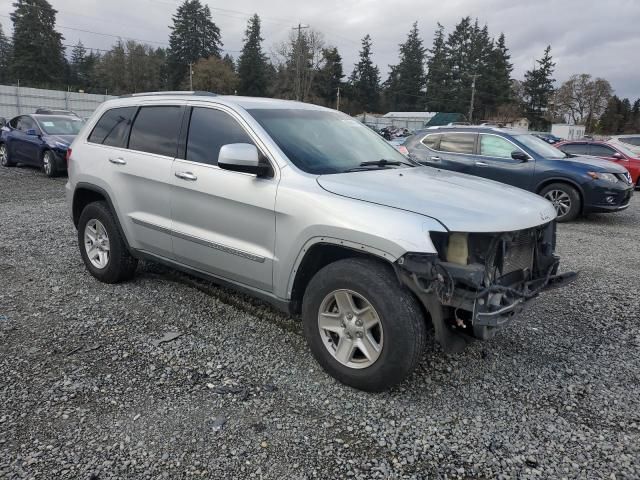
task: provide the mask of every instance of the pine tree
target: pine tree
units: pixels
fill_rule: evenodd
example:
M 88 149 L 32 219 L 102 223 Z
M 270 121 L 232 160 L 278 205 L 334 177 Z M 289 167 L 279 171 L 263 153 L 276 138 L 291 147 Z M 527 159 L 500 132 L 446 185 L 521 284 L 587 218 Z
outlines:
M 235 60 L 232 55 L 228 54 L 225 54 L 222 60 L 233 72 L 236 72 L 236 64 Z
M 11 65 L 12 55 L 12 46 L 10 41 L 8 37 L 4 34 L 3 29 L 0 23 L 0 83 L 7 83 L 10 81 L 11 75 L 10 69 Z
M 199 59 L 213 56 L 219 59 L 222 45 L 219 28 L 212 22 L 210 8 L 201 4 L 200 0 L 185 0 L 178 8 L 176 13 L 173 17 L 173 23 L 169 40 L 169 68 L 170 78 L 173 88 L 177 88 L 188 73 L 189 64 L 195 64 Z
M 60 86 L 63 79 L 66 64 L 62 42 L 63 36 L 55 30 L 56 11 L 47 0 L 16 0 L 13 4 L 15 9 L 10 15 L 13 25 L 13 51 L 12 74 L 15 79 L 25 83 L 41 86 Z
M 73 47 L 70 60 L 70 83 L 76 86 L 84 86 L 88 78 L 84 78 L 85 71 L 85 66 L 87 51 L 82 42 L 78 40 L 78 43 Z
M 497 106 L 507 104 L 512 102 L 511 87 L 512 83 L 511 76 L 513 69 L 513 65 L 510 61 L 510 55 L 506 43 L 504 33 L 501 33 L 492 52 L 490 61 L 492 73 L 492 83 L 495 94 L 495 103 Z
M 548 103 L 554 91 L 554 84 L 553 74 L 555 65 L 550 54 L 551 47 L 547 46 L 541 59 L 536 61 L 537 66 L 525 73 L 524 90 L 527 114 L 530 121 L 536 129 L 542 129 L 546 128 L 548 122 L 544 119 L 544 114 L 547 109 Z
M 426 86 L 427 108 L 431 111 L 447 111 L 447 100 L 450 77 L 448 66 L 448 60 L 444 34 L 444 28 L 439 22 L 435 34 L 432 48 L 428 50 L 427 70 L 426 79 Z
M 333 107 L 336 103 L 338 89 L 342 87 L 342 79 L 344 76 L 342 62 L 342 58 L 336 47 L 332 47 L 323 49 L 323 64 L 317 75 L 317 92 L 319 97 L 323 99 L 326 106 Z
M 424 68 L 424 58 L 426 50 L 420 37 L 417 22 L 412 26 L 405 43 L 401 44 L 399 54 L 400 62 L 394 66 L 390 66 L 390 75 L 386 83 L 387 91 L 387 97 L 393 110 L 400 111 L 408 111 L 423 110 L 425 105 L 425 95 L 424 90 L 426 82 Z
M 239 84 L 238 89 L 240 94 L 254 96 L 266 96 L 269 84 L 267 58 L 262 50 L 261 23 L 259 16 L 255 13 L 249 20 L 245 33 L 244 45 L 238 61 L 238 66 Z
M 368 33 L 362 40 L 362 48 L 359 54 L 359 60 L 352 73 L 350 79 L 353 99 L 357 102 L 361 109 L 367 112 L 373 112 L 378 110 L 380 89 L 380 74 L 377 66 L 373 64 L 372 58 L 372 40 Z

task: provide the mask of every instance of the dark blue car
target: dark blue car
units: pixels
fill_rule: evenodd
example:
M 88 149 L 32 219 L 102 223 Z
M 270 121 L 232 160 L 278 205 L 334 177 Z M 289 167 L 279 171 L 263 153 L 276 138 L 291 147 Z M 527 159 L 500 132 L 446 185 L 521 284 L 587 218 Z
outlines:
M 551 201 L 556 209 L 559 221 L 570 221 L 579 215 L 594 212 L 614 212 L 627 209 L 634 189 L 627 170 L 615 163 L 590 157 L 577 157 L 566 154 L 533 135 L 506 129 L 475 127 L 433 127 L 417 132 L 404 143 L 411 157 L 424 165 L 465 173 L 493 180 L 537 193 Z
M 31 114 L 18 116 L 12 119 L 2 128 L 0 136 L 0 162 L 4 167 L 14 166 L 19 163 L 41 167 L 47 176 L 52 177 L 66 170 L 65 156 L 68 148 L 84 123 L 76 116 Z

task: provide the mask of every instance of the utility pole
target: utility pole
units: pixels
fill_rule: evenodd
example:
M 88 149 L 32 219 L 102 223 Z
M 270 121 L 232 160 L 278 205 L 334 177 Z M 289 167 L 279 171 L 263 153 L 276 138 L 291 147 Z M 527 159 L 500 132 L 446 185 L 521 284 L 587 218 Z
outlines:
M 189 76 L 190 86 L 190 90 L 193 91 L 193 71 L 192 67 L 193 63 L 191 61 L 189 64 Z
M 468 118 L 469 123 L 472 123 L 472 119 L 474 107 L 475 92 L 476 86 L 476 79 L 481 75 L 477 74 L 473 74 L 472 85 L 472 90 L 471 99 Z
M 337 90 L 337 99 L 336 110 L 340 111 L 340 87 L 338 87 Z
M 296 27 L 292 27 L 292 30 L 298 30 L 298 35 L 296 45 L 296 76 L 294 85 L 296 100 L 299 101 L 301 100 L 302 85 L 301 70 L 302 62 L 302 58 L 301 31 L 310 27 L 308 25 L 304 25 L 299 23 Z

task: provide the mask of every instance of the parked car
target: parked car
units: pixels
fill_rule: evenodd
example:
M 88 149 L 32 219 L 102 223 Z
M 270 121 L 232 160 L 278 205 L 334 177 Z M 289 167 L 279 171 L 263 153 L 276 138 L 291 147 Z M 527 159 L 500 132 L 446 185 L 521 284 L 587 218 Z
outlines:
M 629 173 L 631 177 L 631 181 L 636 188 L 640 188 L 640 154 L 636 154 L 623 143 L 618 143 L 598 141 L 565 141 L 555 146 L 568 154 L 579 156 L 590 156 L 599 157 L 616 163 L 625 168 Z
M 72 111 L 68 110 L 60 109 L 56 109 L 45 107 L 40 107 L 36 109 L 35 114 L 52 115 L 56 115 L 73 116 L 79 118 L 81 117 L 78 114 Z
M 632 152 L 636 157 L 640 157 L 640 134 L 636 134 L 634 135 L 631 134 L 627 135 L 619 135 L 609 138 L 608 143 L 612 145 L 621 145 Z
M 563 139 L 552 134 L 548 132 L 527 132 L 543 140 L 552 145 L 557 143 L 563 141 Z
M 625 169 L 610 162 L 592 158 L 572 158 L 535 136 L 508 129 L 473 127 L 452 128 L 444 127 L 434 127 L 419 132 L 404 143 L 413 158 L 423 164 L 442 169 L 475 175 L 518 187 L 538 194 L 549 200 L 555 207 L 560 222 L 574 220 L 578 215 L 593 212 L 615 212 L 628 208 L 633 189 L 629 176 Z
M 41 167 L 47 176 L 54 177 L 66 169 L 65 155 L 69 146 L 81 128 L 83 121 L 73 116 L 49 115 L 22 115 L 12 119 L 2 128 L 0 136 L 0 164 L 6 167 L 14 166 L 20 163 Z
M 66 188 L 69 211 L 77 230 L 80 253 L 89 273 L 106 284 L 132 279 L 138 259 L 150 259 L 236 288 L 266 300 L 289 313 L 302 316 L 304 334 L 318 363 L 335 378 L 357 388 L 378 392 L 404 379 L 420 361 L 427 336 L 427 320 L 433 324 L 436 338 L 448 352 L 460 350 L 471 337 L 488 339 L 543 290 L 569 283 L 575 274 L 558 274 L 558 258 L 555 254 L 555 211 L 550 203 L 529 192 L 465 175 L 423 167 L 403 156 L 367 127 L 340 112 L 308 104 L 270 99 L 232 96 L 207 96 L 172 93 L 139 95 L 107 101 L 99 107 L 73 143 L 69 156 L 69 179 Z

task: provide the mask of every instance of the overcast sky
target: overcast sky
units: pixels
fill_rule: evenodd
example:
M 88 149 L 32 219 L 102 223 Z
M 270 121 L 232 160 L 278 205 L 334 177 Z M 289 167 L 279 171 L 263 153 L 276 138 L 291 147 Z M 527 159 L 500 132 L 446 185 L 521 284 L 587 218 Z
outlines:
M 462 16 L 469 15 L 488 25 L 491 35 L 495 37 L 504 31 L 514 66 L 514 77 L 521 79 L 549 43 L 556 63 L 556 87 L 573 73 L 586 73 L 608 79 L 619 97 L 640 98 L 640 0 L 372 0 L 268 0 L 202 1 L 211 7 L 214 22 L 220 27 L 225 51 L 238 57 L 248 16 L 255 12 L 263 19 L 264 48 L 267 52 L 287 37 L 292 26 L 302 22 L 323 33 L 327 44 L 337 46 L 343 58 L 345 73 L 349 74 L 357 57 L 361 38 L 368 33 L 372 35 L 374 58 L 385 78 L 389 64 L 397 63 L 398 44 L 404 41 L 412 23 L 417 20 L 426 46 L 430 47 L 437 22 L 441 22 L 449 33 Z M 167 46 L 172 15 L 179 1 L 172 0 L 49 0 L 58 11 L 57 23 L 66 45 L 74 45 L 80 38 L 87 47 L 106 49 L 116 40 L 112 35 L 141 40 L 156 46 Z M 6 33 L 11 31 L 11 22 L 7 17 L 12 9 L 10 0 L 5 0 L 0 7 L 0 20 Z M 76 31 L 65 27 L 97 32 L 108 35 Z

